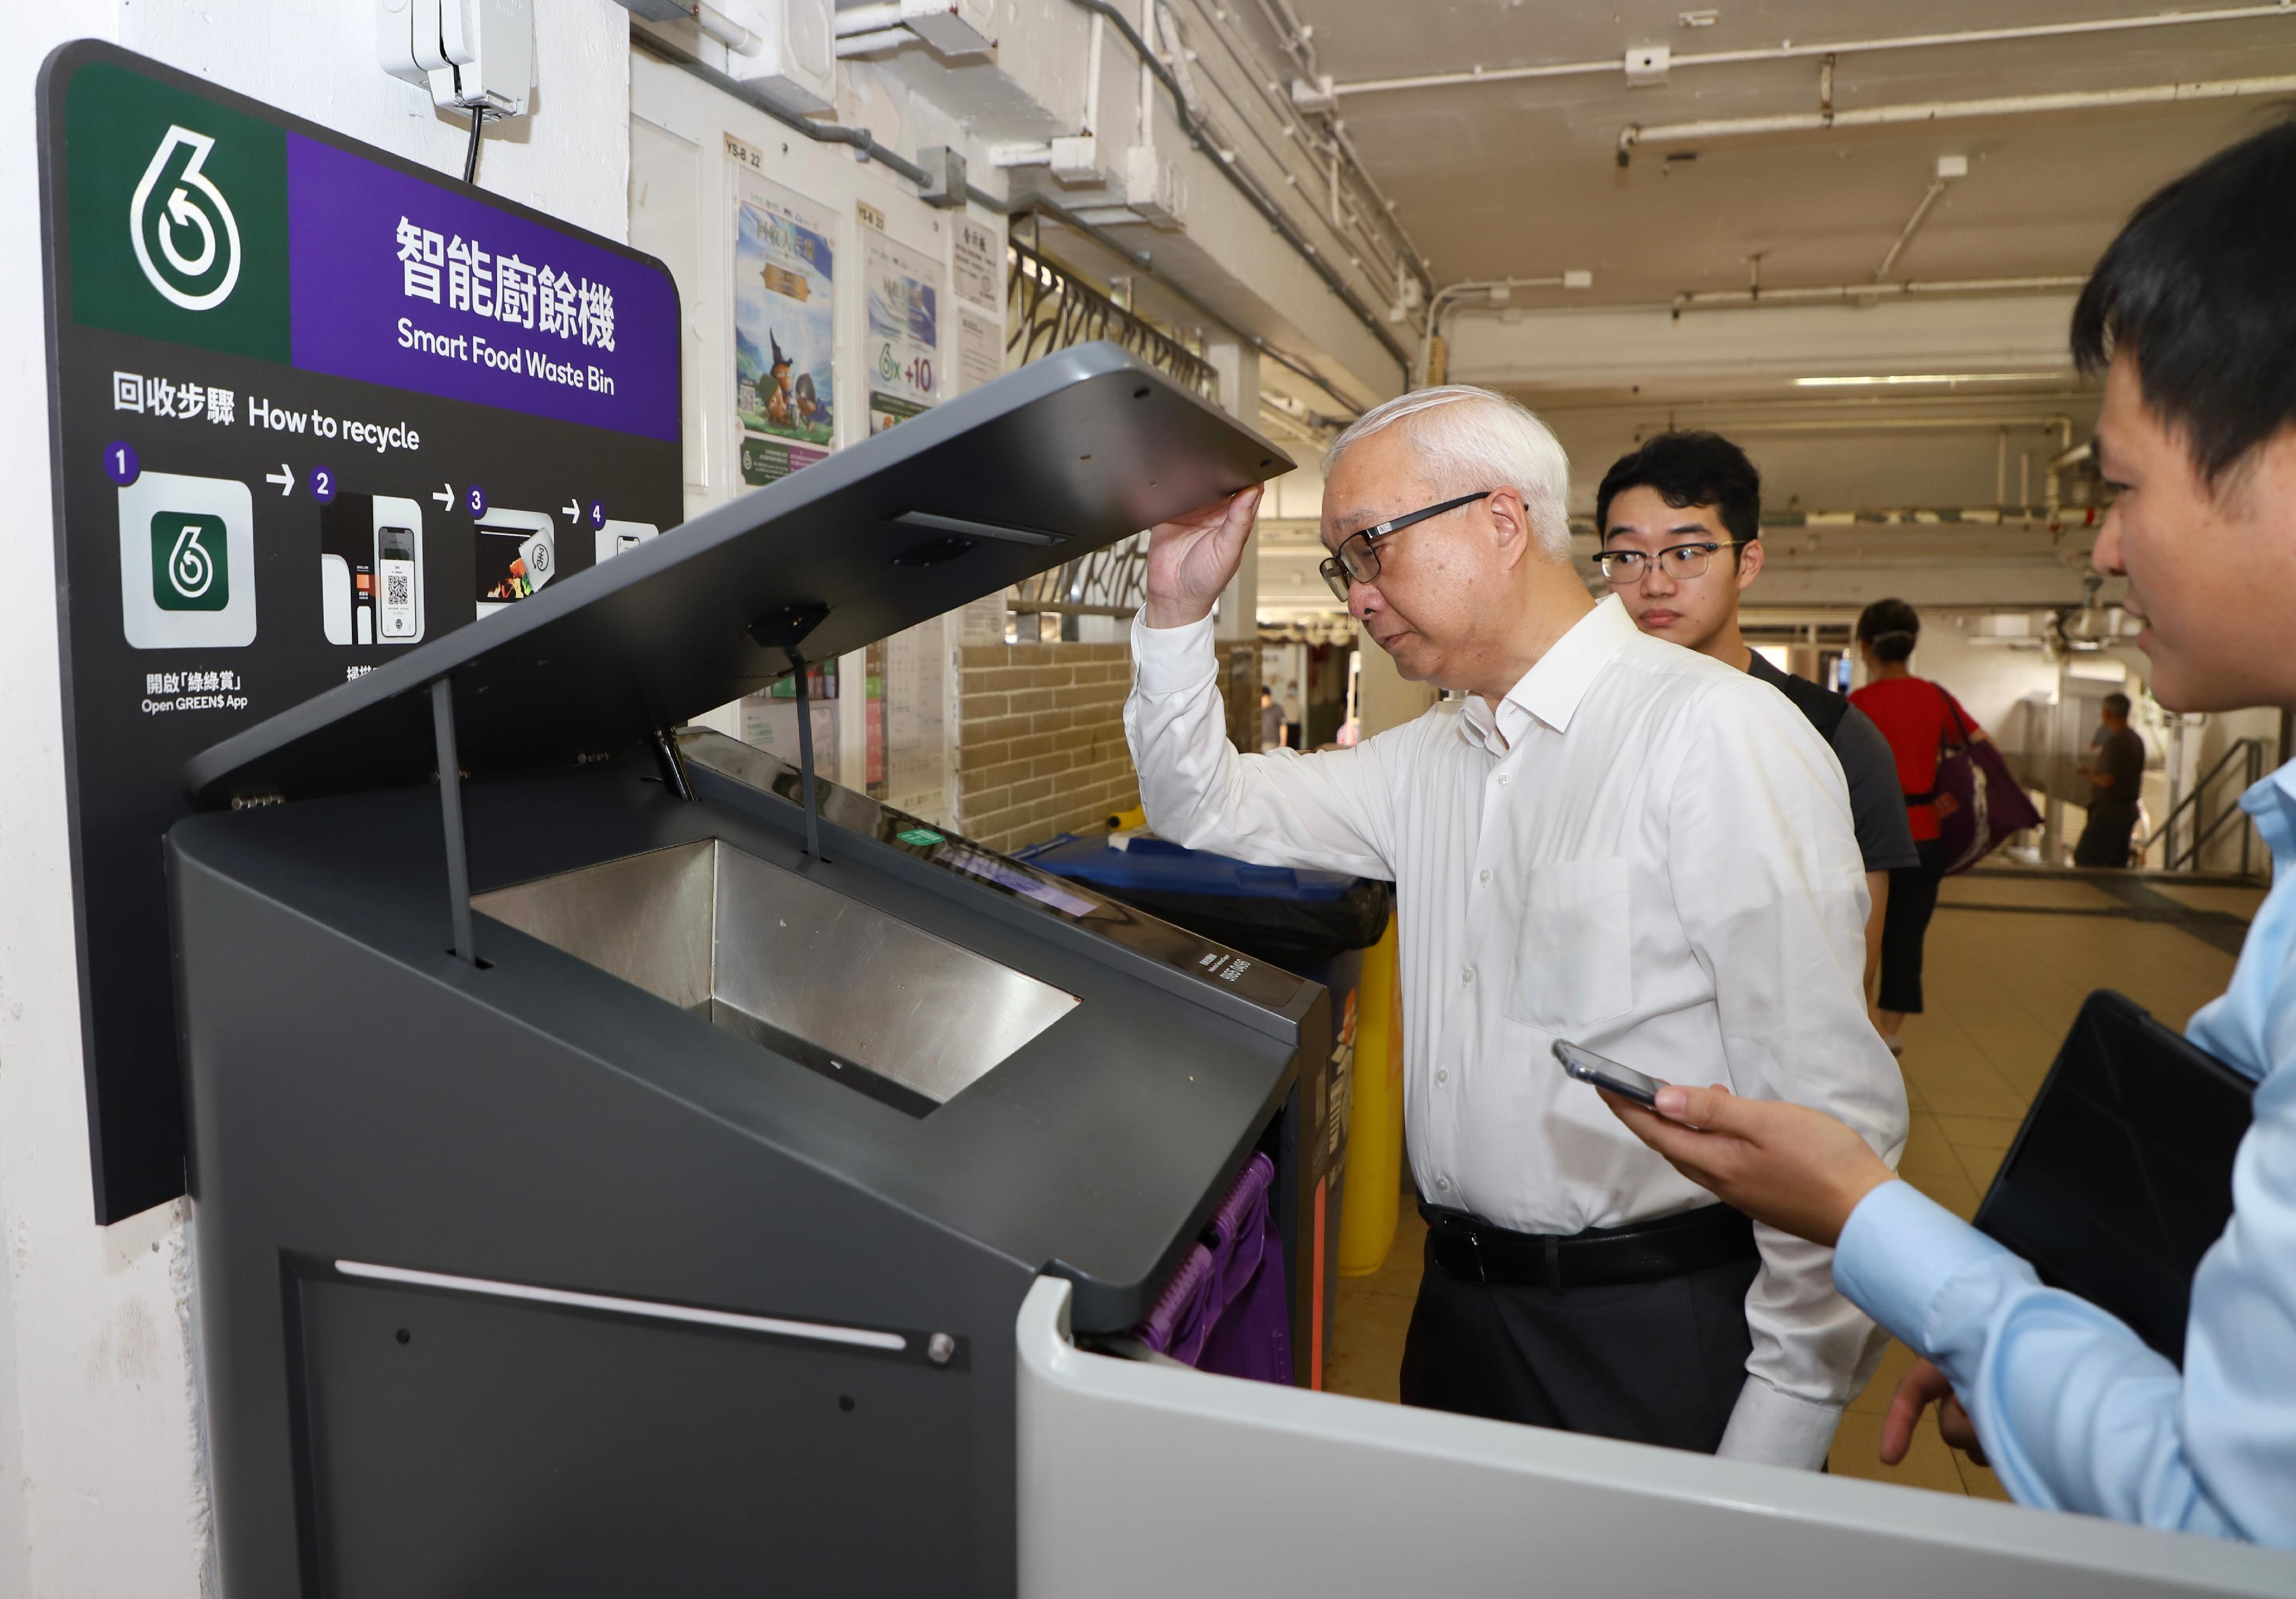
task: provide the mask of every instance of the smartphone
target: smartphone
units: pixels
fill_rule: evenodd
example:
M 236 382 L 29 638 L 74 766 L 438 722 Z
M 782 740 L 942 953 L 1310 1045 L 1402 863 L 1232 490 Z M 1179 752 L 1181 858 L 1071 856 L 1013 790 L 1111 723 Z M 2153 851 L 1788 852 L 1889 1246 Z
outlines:
M 1552 1053 L 1570 1077 L 1609 1090 L 1648 1107 L 1655 1108 L 1655 1094 L 1666 1084 L 1562 1039 L 1554 1041 Z
M 381 609 L 381 637 L 386 640 L 410 640 L 417 635 L 414 586 L 415 579 L 415 535 L 411 529 L 387 525 L 377 530 Z

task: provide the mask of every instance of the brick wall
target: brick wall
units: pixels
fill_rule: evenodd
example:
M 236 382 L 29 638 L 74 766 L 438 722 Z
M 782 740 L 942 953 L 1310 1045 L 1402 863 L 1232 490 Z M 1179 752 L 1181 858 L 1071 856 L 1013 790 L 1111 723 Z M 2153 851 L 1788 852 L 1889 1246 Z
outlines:
M 1128 647 L 1122 644 L 1046 644 L 1011 645 L 965 644 L 961 654 L 957 825 L 962 833 L 992 849 L 1007 849 L 1088 825 L 1139 803 L 1137 785 L 1124 734 L 1122 710 L 1132 675 Z

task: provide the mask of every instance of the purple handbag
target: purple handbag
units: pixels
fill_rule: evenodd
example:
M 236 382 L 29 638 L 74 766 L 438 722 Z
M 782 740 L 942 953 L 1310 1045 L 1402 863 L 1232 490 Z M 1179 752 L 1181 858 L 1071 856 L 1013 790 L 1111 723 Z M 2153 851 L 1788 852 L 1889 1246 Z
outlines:
M 1939 838 L 1945 852 L 1944 875 L 1952 875 L 1970 870 L 2014 832 L 2038 824 L 2042 819 L 2011 770 L 1997 746 L 1988 740 L 1975 738 L 1949 694 L 1939 690 L 1959 735 L 1958 742 L 1943 745 L 1930 800 L 1953 801 L 1939 807 Z

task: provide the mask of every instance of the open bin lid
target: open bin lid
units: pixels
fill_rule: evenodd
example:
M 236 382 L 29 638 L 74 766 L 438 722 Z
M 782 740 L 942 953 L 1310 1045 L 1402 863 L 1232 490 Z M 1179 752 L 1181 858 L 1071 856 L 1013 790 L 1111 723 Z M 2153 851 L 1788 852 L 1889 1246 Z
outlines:
M 447 634 L 204 750 L 185 765 L 186 787 L 195 803 L 209 807 L 257 797 L 299 797 L 427 782 L 437 767 L 429 685 L 451 681 L 461 764 L 473 774 L 562 766 L 629 745 L 783 677 L 798 660 L 825 661 L 1128 537 L 1193 507 L 1292 469 L 1282 450 L 1113 344 L 1100 341 L 1054 354 L 735 500 L 501 611 Z

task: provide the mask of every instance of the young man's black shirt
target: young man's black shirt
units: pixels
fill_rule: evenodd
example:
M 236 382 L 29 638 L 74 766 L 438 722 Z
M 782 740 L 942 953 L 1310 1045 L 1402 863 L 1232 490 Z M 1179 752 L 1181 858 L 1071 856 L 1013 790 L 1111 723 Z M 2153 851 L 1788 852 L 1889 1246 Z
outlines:
M 1803 678 L 1784 672 L 1758 651 L 1752 651 L 1749 673 L 1784 693 L 1830 742 L 1843 769 L 1852 808 L 1854 829 L 1867 873 L 1918 865 L 1920 859 L 1911 834 L 1895 759 L 1888 742 L 1870 718 L 1842 698 Z

